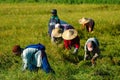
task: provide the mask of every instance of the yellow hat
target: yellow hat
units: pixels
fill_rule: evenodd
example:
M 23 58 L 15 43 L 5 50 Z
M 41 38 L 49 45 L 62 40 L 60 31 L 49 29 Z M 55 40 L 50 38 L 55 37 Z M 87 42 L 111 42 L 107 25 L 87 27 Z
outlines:
M 91 21 L 89 20 L 91 19 L 85 18 L 83 17 L 83 18 L 79 20 L 79 23 L 81 24 L 85 24 Z
M 66 40 L 70 40 L 74 39 L 77 35 L 77 31 L 74 29 L 67 29 L 69 30 L 65 30 L 62 35 L 62 38 Z
M 58 28 L 56 28 L 52 30 L 52 36 L 55 37 L 62 37 L 62 29 Z

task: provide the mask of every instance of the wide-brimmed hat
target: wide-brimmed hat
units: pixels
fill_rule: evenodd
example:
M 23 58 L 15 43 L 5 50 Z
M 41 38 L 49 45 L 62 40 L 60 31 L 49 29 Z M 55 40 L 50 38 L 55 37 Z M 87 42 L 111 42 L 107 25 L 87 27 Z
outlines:
M 91 19 L 85 18 L 83 17 L 83 18 L 79 20 L 79 23 L 81 24 L 85 24 L 91 21 L 89 20 Z
M 52 36 L 55 37 L 62 37 L 62 29 L 58 28 L 56 28 L 52 30 Z
M 93 50 L 93 46 L 92 42 L 88 42 L 87 45 L 87 47 L 88 51 L 92 51 Z
M 67 40 L 71 40 L 75 38 L 77 35 L 77 31 L 74 29 L 67 29 L 69 30 L 65 30 L 62 35 L 63 39 Z

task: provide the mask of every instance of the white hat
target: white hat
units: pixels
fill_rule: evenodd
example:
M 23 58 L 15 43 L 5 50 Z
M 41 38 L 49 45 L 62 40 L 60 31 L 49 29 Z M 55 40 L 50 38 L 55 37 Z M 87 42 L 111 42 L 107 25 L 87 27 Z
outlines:
M 93 50 L 93 46 L 92 42 L 88 42 L 87 45 L 87 47 L 88 51 L 92 51 Z
M 71 40 L 75 38 L 77 35 L 77 31 L 74 29 L 67 29 L 69 30 L 65 30 L 62 35 L 63 39 L 67 40 Z
M 54 28 L 56 29 L 53 29 L 51 34 L 52 34 L 53 37 L 62 37 L 62 29 L 58 28 Z
M 79 23 L 81 24 L 85 24 L 91 21 L 89 20 L 91 19 L 85 18 L 83 17 L 83 18 L 79 20 Z
M 58 22 L 56 25 L 55 23 L 55 28 L 60 28 L 60 24 Z

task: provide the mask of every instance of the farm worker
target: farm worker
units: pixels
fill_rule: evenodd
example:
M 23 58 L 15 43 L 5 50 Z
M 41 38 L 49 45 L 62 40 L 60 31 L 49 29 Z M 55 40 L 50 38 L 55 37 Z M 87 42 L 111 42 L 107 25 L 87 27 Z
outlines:
M 60 23 L 60 20 L 57 14 L 57 10 L 56 9 L 52 9 L 51 13 L 52 15 L 49 21 L 48 26 L 48 35 L 51 37 L 52 30 L 55 28 L 55 24 Z
M 76 30 L 74 29 L 67 29 L 69 30 L 65 30 L 62 35 L 62 37 L 64 40 L 64 47 L 69 50 L 73 48 L 74 48 L 73 54 L 77 54 L 78 50 L 80 46 L 80 41 L 79 43 L 80 39 L 78 35 Z
M 74 29 L 71 25 L 67 24 L 61 24 L 57 23 L 56 25 L 55 23 L 55 29 L 52 30 L 51 39 L 52 42 L 59 42 L 63 40 L 62 38 L 62 34 L 65 30 L 70 29 Z
M 88 32 L 93 32 L 94 27 L 95 23 L 93 19 L 89 18 L 84 18 L 83 16 L 83 18 L 79 20 L 79 23 L 83 25 L 83 29 L 85 26 Z
M 97 39 L 93 37 L 94 38 L 89 38 L 86 42 L 84 48 L 85 51 L 84 60 L 91 60 L 92 66 L 96 65 L 95 64 L 95 61 L 98 57 L 100 53 L 99 44 L 98 40 Z
M 56 24 L 55 27 L 56 28 L 52 30 L 51 37 L 51 42 L 56 43 L 58 43 L 62 41 L 63 39 L 62 40 L 62 35 L 63 31 L 61 27 L 60 29 L 60 24 Z
M 53 72 L 54 72 L 52 68 L 51 70 L 50 64 L 49 64 L 45 50 L 45 46 L 39 43 L 40 44 L 35 44 L 29 45 L 25 48 L 24 49 L 19 46 L 21 45 L 15 45 L 12 50 L 12 51 L 15 55 L 20 56 L 21 55 L 23 62 L 23 66 L 22 71 L 26 71 L 24 70 L 29 69 L 31 71 L 37 71 L 39 67 L 40 68 L 43 69 L 46 73 Z

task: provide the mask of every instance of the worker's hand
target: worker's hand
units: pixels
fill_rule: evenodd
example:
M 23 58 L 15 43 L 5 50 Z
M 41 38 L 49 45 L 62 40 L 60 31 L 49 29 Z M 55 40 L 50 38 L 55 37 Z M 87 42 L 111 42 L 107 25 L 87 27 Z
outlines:
M 78 52 L 78 48 L 75 48 L 73 52 L 73 54 L 76 54 Z
M 93 58 L 91 60 L 93 66 L 95 63 L 95 62 Z

